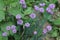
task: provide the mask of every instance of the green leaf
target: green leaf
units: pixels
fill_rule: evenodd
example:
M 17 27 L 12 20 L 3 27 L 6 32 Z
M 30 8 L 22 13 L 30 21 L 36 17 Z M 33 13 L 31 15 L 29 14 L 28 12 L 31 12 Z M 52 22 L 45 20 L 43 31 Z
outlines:
M 10 34 L 9 31 L 6 30 L 6 27 L 9 26 L 13 25 L 13 23 L 11 22 L 5 22 L 7 23 L 0 24 L 1 29 L 2 30 L 0 31 L 7 32 L 8 36 Z
M 2 0 L 0 0 L 0 10 L 3 10 L 4 6 L 4 4 Z
M 58 36 L 58 32 L 56 30 L 52 32 L 51 36 L 53 37 L 57 37 Z
M 8 37 L 3 37 L 2 40 L 8 40 Z
M 55 20 L 52 22 L 56 25 L 60 25 L 60 18 L 59 18 Z
M 0 11 L 0 20 L 1 22 L 4 18 L 5 20 L 5 13 L 2 11 Z
M 56 0 L 50 0 L 51 3 L 56 3 L 58 1 Z
M 51 17 L 52 16 L 48 13 L 46 12 L 43 14 L 45 19 L 49 20 Z
M 31 7 L 28 7 L 24 12 L 25 15 L 28 15 L 32 13 L 33 11 Z
M 2 40 L 2 32 L 0 30 L 0 40 Z
M 23 19 L 24 15 L 24 14 L 21 13 L 21 9 L 15 8 L 10 8 L 9 11 L 9 13 L 13 15 L 13 16 L 17 16 L 15 15 L 20 14 L 22 17 Z
M 14 36 L 15 40 L 20 40 L 20 35 L 16 34 Z

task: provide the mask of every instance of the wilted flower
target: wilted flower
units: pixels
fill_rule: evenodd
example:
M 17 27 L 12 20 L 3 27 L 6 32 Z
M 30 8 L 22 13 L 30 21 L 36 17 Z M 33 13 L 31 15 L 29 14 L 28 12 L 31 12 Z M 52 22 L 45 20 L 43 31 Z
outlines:
M 18 13 L 16 16 L 16 19 L 20 19 L 21 17 L 20 13 L 19 15 Z
M 20 25 L 24 24 L 23 23 L 23 20 L 19 19 L 21 20 L 17 20 L 17 24 Z
M 3 32 L 2 35 L 3 36 L 7 36 L 7 32 Z
M 47 29 L 43 29 L 43 34 L 46 34 L 47 33 Z
M 18 31 L 15 29 L 13 29 L 12 32 L 15 33 Z
M 8 27 L 7 25 L 6 30 L 10 30 L 11 29 L 9 25 Z
M 39 9 L 39 7 L 35 5 L 34 8 L 37 12 Z
M 37 33 L 37 31 L 34 31 L 34 35 L 38 34 Z
M 39 5 L 41 6 L 45 6 L 45 3 L 40 3 Z
M 27 27 L 30 27 L 30 23 L 26 22 L 28 23 L 25 23 L 26 28 Z
M 54 9 L 55 8 L 55 4 L 49 4 L 49 8 Z
M 46 27 L 48 31 L 51 31 L 52 30 L 52 26 L 51 25 L 47 25 L 47 27 Z
M 44 8 L 40 8 L 39 10 L 42 14 L 44 12 Z
M 12 31 L 14 29 L 16 29 L 16 27 L 17 26 L 13 25 L 11 27 Z
M 29 15 L 32 19 L 36 18 L 36 14 L 34 13 L 33 13 Z

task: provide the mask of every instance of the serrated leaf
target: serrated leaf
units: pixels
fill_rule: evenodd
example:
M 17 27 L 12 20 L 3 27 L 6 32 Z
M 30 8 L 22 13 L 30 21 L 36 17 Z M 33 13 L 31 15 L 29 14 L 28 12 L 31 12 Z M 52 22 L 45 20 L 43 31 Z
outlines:
M 5 13 L 2 11 L 0 11 L 0 20 L 1 22 L 4 18 L 5 20 Z

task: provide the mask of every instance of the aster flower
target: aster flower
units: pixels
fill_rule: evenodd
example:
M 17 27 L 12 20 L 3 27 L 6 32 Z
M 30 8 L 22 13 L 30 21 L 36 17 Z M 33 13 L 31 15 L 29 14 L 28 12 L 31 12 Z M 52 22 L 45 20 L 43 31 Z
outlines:
M 16 29 L 16 27 L 17 26 L 13 25 L 11 27 L 12 31 L 14 29 Z
M 18 31 L 15 29 L 11 31 L 14 33 L 16 33 Z
M 34 13 L 33 13 L 29 15 L 32 19 L 36 18 L 36 14 Z
M 21 17 L 20 13 L 19 15 L 18 13 L 16 16 L 16 19 L 20 19 Z
M 10 30 L 11 29 L 9 25 L 8 27 L 7 25 L 6 30 Z
M 47 33 L 47 29 L 43 29 L 43 34 L 46 34 Z
M 40 8 L 39 10 L 42 14 L 44 12 L 44 8 Z
M 51 25 L 47 25 L 47 27 L 46 27 L 48 31 L 51 31 L 52 30 L 52 26 Z
M 49 8 L 54 9 L 55 8 L 55 4 L 49 4 Z
M 3 36 L 7 36 L 7 32 L 3 32 L 2 35 Z
M 34 31 L 34 35 L 38 34 L 37 33 L 37 31 Z
M 37 12 L 39 9 L 39 7 L 35 5 L 34 8 Z
M 20 25 L 24 24 L 23 23 L 23 20 L 19 19 L 21 20 L 17 20 L 17 24 Z
M 40 3 L 39 5 L 41 6 L 45 6 L 45 3 Z
M 28 23 L 25 23 L 25 27 L 30 27 L 30 23 L 26 22 Z

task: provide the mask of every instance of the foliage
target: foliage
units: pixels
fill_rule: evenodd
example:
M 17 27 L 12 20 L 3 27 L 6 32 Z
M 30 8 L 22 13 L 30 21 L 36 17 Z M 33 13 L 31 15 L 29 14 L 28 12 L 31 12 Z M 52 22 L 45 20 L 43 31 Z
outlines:
M 56 37 L 58 40 L 58 38 L 60 34 L 59 35 L 60 29 L 59 27 L 60 23 L 60 18 L 57 17 L 57 19 L 52 20 L 52 18 L 54 14 L 49 14 L 51 13 L 46 12 L 46 7 L 47 9 L 48 5 L 52 3 L 56 5 L 55 2 L 56 4 L 57 0 L 51 0 L 53 1 L 49 0 L 50 1 L 44 0 L 25 0 L 25 4 L 24 5 L 28 7 L 24 8 L 23 9 L 23 4 L 20 3 L 20 0 L 0 0 L 0 40 L 42 40 L 46 35 L 47 34 L 43 34 L 43 32 L 44 26 L 43 28 L 44 24 L 46 24 L 47 21 L 50 25 L 52 25 L 53 30 L 52 28 L 51 32 L 47 32 L 50 33 L 51 37 Z M 45 11 L 42 13 L 40 11 L 36 11 L 34 8 L 34 5 L 38 5 L 36 6 L 41 7 L 39 5 L 40 3 L 44 3 L 47 4 L 43 7 Z M 8 26 L 12 27 L 10 26 L 15 25 L 16 26 L 16 30 L 14 32 L 17 30 L 16 34 L 15 32 L 14 34 L 12 30 L 7 30 L 6 27 Z M 29 16 L 32 14 L 34 16 L 32 13 L 35 13 L 36 14 L 36 18 L 34 19 Z M 22 21 L 23 19 L 23 24 L 21 25 L 20 25 L 16 22 L 21 19 Z M 26 22 L 30 23 L 30 27 L 24 27 L 26 26 L 25 23 L 28 23 Z M 21 15 L 21 18 L 19 19 L 16 18 L 17 14 Z M 7 36 L 3 36 L 4 31 L 5 32 L 7 32 Z M 54 10 L 58 8 L 56 8 L 51 11 L 56 11 Z M 38 33 L 34 34 L 34 32 L 35 31 Z M 50 21 L 51 20 L 53 21 Z M 58 33 L 58 31 L 59 31 L 59 32 Z

